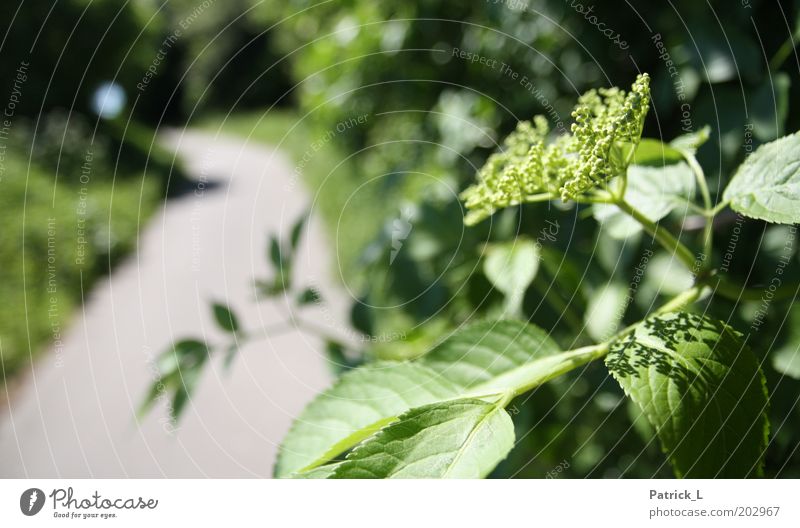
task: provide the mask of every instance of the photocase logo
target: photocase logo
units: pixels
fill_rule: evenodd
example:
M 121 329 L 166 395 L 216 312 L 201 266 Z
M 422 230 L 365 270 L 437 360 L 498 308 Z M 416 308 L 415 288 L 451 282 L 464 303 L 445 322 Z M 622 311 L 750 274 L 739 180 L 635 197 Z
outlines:
M 413 213 L 409 207 L 405 207 L 402 211 L 399 218 L 394 219 L 392 223 L 391 236 L 391 240 L 390 265 L 392 264 L 403 246 L 403 242 L 407 239 L 411 232 L 413 227 L 410 221 Z
M 43 507 L 45 500 L 45 494 L 41 489 L 35 488 L 30 488 L 22 493 L 20 500 L 20 508 L 23 514 L 27 516 L 32 516 L 37 514 Z

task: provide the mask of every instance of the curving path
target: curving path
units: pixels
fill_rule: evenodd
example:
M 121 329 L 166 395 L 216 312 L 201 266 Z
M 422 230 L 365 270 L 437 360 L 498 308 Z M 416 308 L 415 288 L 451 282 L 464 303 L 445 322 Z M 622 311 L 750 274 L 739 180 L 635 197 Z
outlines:
M 197 181 L 197 192 L 169 201 L 144 230 L 136 253 L 93 289 L 65 335 L 63 350 L 43 354 L 0 415 L 0 477 L 269 477 L 279 441 L 305 403 L 330 382 L 320 342 L 293 331 L 247 344 L 229 371 L 218 358 L 206 368 L 196 394 L 174 433 L 165 426 L 165 409 L 157 408 L 139 423 L 134 414 L 152 379 L 151 360 L 176 336 L 205 334 L 210 343 L 222 339 L 209 314 L 208 299 L 223 299 L 236 309 L 243 327 L 256 329 L 280 320 L 279 301 L 255 303 L 251 279 L 269 274 L 264 260 L 268 232 L 285 231 L 309 202 L 301 186 L 292 180 L 292 168 L 288 160 L 272 150 L 205 133 L 171 131 L 162 137 L 164 144 L 173 149 Z M 313 223 L 302 244 L 298 273 L 314 279 L 318 287 L 330 268 L 322 230 Z M 322 281 L 321 288 L 328 305 L 316 309 L 327 314 L 343 313 L 343 300 Z

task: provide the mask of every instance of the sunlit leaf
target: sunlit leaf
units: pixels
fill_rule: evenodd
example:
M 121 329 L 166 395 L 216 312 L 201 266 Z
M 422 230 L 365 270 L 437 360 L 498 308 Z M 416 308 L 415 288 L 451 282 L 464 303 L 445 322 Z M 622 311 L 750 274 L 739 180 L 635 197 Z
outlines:
M 303 473 L 333 459 L 393 422 L 408 410 L 429 404 L 457 399 L 477 393 L 488 395 L 501 393 L 517 381 L 516 369 L 530 368 L 530 361 L 555 355 L 560 351 L 542 329 L 517 321 L 488 321 L 466 326 L 446 339 L 425 356 L 414 362 L 382 362 L 348 371 L 335 384 L 312 401 L 294 423 L 280 448 L 275 476 L 287 476 L 293 473 Z M 553 364 L 541 365 L 542 376 L 559 369 L 565 363 L 554 360 Z
M 681 151 L 687 152 L 693 155 L 696 153 L 700 146 L 707 142 L 711 134 L 711 128 L 707 125 L 699 129 L 699 130 L 679 136 L 670 142 L 670 146 Z
M 691 313 L 680 312 L 656 316 L 637 326 L 634 332 L 613 344 L 606 360 L 608 368 L 627 394 L 638 404 L 649 421 L 655 428 L 663 449 L 678 477 L 735 478 L 755 476 L 761 473 L 769 426 L 766 412 L 768 404 L 765 382 L 758 361 L 740 335 L 723 323 Z
M 450 381 L 464 387 L 472 387 L 482 384 L 536 359 L 556 354 L 561 351 L 557 344 L 550 338 L 547 332 L 536 326 L 511 320 L 485 321 L 466 326 L 453 334 L 422 357 L 420 361 Z
M 473 399 L 464 399 L 448 402 L 437 403 L 413 409 L 355 449 L 333 472 L 332 478 L 483 478 L 499 463 L 503 460 L 514 445 L 514 428 L 510 417 L 506 411 L 496 405 Z
M 623 319 L 624 313 L 630 302 L 627 286 L 617 282 L 610 282 L 604 286 L 600 288 L 591 296 L 588 308 L 584 315 L 586 330 L 590 337 L 598 342 L 606 341 L 616 333 Z
M 505 296 L 505 312 L 512 316 L 520 316 L 525 292 L 535 277 L 539 264 L 539 255 L 534 241 L 519 238 L 512 242 L 493 244 L 487 247 L 483 265 L 484 273 L 497 290 Z
M 792 224 L 800 222 L 800 133 L 796 133 L 758 147 L 739 168 L 724 192 L 724 199 L 730 202 L 731 208 L 746 216 L 777 223 Z
M 458 387 L 424 366 L 413 363 L 390 363 L 386 362 L 349 371 L 338 380 L 335 385 L 315 398 L 298 417 L 282 443 L 275 470 L 276 476 L 285 476 L 325 461 L 358 443 L 411 408 L 457 397 L 460 391 Z

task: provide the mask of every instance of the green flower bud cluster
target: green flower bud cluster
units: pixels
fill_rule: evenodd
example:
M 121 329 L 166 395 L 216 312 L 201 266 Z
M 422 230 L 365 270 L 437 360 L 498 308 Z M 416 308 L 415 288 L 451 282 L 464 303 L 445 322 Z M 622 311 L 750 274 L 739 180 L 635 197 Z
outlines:
M 541 174 L 544 168 L 543 161 L 544 155 L 547 150 L 545 143 L 549 130 L 547 120 L 541 116 L 536 116 L 532 122 L 520 122 L 515 130 L 504 141 L 503 149 L 491 155 L 477 174 L 479 183 L 465 190 L 461 195 L 469 212 L 465 221 L 471 225 L 491 215 L 498 209 L 523 203 L 530 194 L 540 192 L 541 178 L 534 180 L 526 175 L 531 174 Z
M 620 175 L 627 167 L 629 160 L 627 154 L 640 142 L 645 117 L 650 103 L 649 76 L 645 74 L 638 76 L 630 92 L 626 93 L 618 88 L 591 90 L 580 97 L 577 105 L 572 115 L 575 120 L 572 126 L 573 141 L 572 148 L 579 155 L 571 167 L 572 173 L 566 176 L 561 189 L 561 195 L 564 200 L 575 198 L 580 195 L 615 176 Z
M 471 226 L 490 216 L 499 209 L 523 203 L 558 198 L 565 200 L 576 199 L 618 175 L 624 174 L 632 154 L 639 142 L 650 100 L 649 75 L 643 74 L 638 76 L 629 93 L 616 88 L 591 90 L 581 96 L 572 114 L 574 121 L 570 134 L 563 134 L 548 143 L 549 127 L 545 117 L 536 116 L 532 122 L 521 122 L 506 139 L 502 150 L 491 155 L 477 175 L 477 183 L 464 191 L 461 196 L 468 210 L 465 223 Z

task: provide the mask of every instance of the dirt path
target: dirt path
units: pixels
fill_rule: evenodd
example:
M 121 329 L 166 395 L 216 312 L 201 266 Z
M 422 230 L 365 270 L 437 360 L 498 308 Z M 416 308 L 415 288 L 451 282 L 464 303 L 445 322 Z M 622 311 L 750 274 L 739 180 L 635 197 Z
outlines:
M 135 413 L 152 378 L 151 361 L 174 337 L 204 334 L 210 342 L 222 340 L 209 315 L 208 300 L 223 299 L 236 309 L 245 328 L 258 328 L 278 322 L 281 312 L 275 302 L 254 303 L 251 279 L 269 274 L 264 261 L 267 232 L 285 231 L 308 203 L 302 186 L 293 181 L 289 161 L 267 149 L 199 132 L 171 132 L 162 138 L 183 159 L 192 177 L 202 182 L 196 191 L 168 203 L 143 231 L 138 252 L 95 288 L 64 337 L 64 350 L 44 354 L 0 418 L 0 477 L 269 477 L 277 447 L 293 418 L 310 398 L 330 382 L 320 342 L 295 332 L 249 343 L 228 372 L 217 359 L 204 373 L 197 392 L 175 432 L 170 433 L 161 407 L 137 424 Z M 330 267 L 320 227 L 313 224 L 303 242 L 298 272 L 319 282 L 327 299 L 334 299 L 326 313 L 343 313 L 334 293 L 324 286 Z

